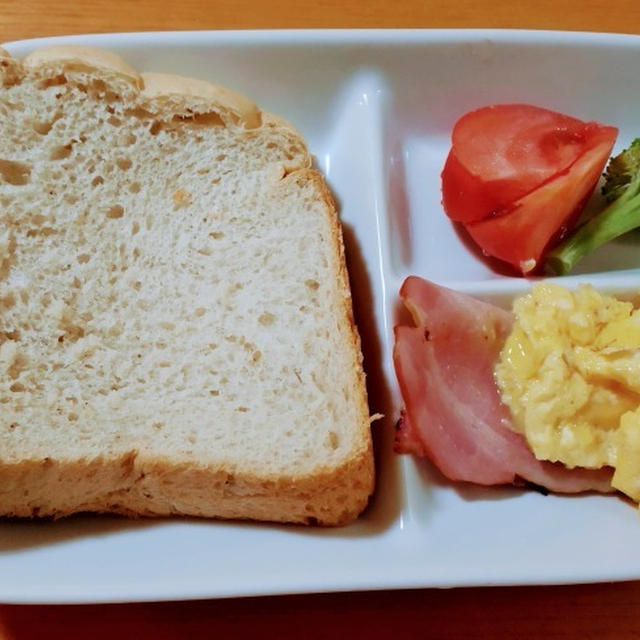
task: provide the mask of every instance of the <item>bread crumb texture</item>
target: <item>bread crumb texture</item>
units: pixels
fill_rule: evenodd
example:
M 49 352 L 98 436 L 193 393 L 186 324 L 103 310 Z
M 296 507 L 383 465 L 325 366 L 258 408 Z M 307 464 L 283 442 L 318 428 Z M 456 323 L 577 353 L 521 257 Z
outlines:
M 354 328 L 339 223 L 321 175 L 309 169 L 310 155 L 297 132 L 262 113 L 246 99 L 204 83 L 168 81 L 163 95 L 161 77 L 153 76 L 153 92 L 145 92 L 145 79 L 113 56 L 65 47 L 34 54 L 22 62 L 0 55 L 0 464 L 0 513 L 14 516 L 61 515 L 87 510 L 149 515 L 176 514 L 338 524 L 351 520 L 364 508 L 373 486 L 371 443 L 358 336 Z

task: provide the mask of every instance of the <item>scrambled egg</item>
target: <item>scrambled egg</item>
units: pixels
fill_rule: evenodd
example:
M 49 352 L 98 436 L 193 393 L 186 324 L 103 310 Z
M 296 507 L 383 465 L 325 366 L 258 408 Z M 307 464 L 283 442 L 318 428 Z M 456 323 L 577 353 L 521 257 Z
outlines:
M 640 502 L 640 309 L 635 309 L 631 303 L 600 294 L 592 286 L 584 285 L 574 292 L 551 283 L 541 283 L 514 303 L 515 323 L 503 348 L 494 372 L 503 400 L 513 414 L 513 428 L 523 433 L 536 457 L 542 460 L 559 461 L 570 467 L 598 468 L 607 465 L 615 468 L 612 485 L 635 500 Z

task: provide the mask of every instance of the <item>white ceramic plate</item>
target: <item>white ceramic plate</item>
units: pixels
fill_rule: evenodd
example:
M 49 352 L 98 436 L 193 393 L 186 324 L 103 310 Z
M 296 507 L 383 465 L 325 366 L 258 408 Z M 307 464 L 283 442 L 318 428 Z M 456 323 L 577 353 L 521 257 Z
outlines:
M 114 49 L 139 69 L 173 72 L 214 80 L 252 96 L 262 107 L 288 118 L 306 137 L 339 202 L 344 223 L 359 324 L 364 340 L 372 409 L 388 416 L 375 425 L 378 455 L 378 491 L 370 510 L 352 527 L 330 530 L 186 520 L 133 521 L 112 517 L 77 517 L 57 522 L 0 522 L 0 602 L 92 602 L 177 599 L 321 591 L 410 587 L 578 582 L 640 578 L 640 519 L 633 507 L 616 497 L 545 497 L 534 492 L 452 486 L 426 465 L 391 454 L 394 421 L 400 403 L 391 366 L 391 335 L 397 291 L 404 277 L 414 272 L 455 288 L 504 302 L 527 283 L 495 275 L 463 246 L 440 209 L 439 178 L 452 124 L 464 111 L 493 102 L 527 102 L 619 126 L 622 146 L 640 133 L 639 96 L 637 79 L 640 39 L 632 36 L 506 31 L 297 31 L 289 32 L 208 32 L 85 36 L 13 43 L 6 46 L 17 57 L 40 45 L 66 41 Z M 579 277 L 613 289 L 627 290 L 640 284 L 638 244 L 620 241 L 582 263 Z

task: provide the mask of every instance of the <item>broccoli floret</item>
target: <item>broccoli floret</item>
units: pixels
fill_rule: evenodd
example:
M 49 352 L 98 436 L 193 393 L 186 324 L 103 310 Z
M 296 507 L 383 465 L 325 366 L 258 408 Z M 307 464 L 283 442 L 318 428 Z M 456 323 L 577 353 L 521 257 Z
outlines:
M 591 218 L 577 229 L 547 255 L 545 263 L 546 272 L 553 275 L 565 275 L 586 255 L 602 245 L 640 226 L 640 138 L 636 138 L 627 150 L 610 159 L 604 175 L 606 181 L 601 191 L 609 203 L 606 208 Z
M 636 138 L 628 148 L 616 156 L 610 159 L 604 174 L 605 179 L 605 183 L 602 189 L 602 193 L 606 198 L 608 202 L 612 202 L 622 196 L 630 182 L 631 182 L 640 175 L 640 138 Z

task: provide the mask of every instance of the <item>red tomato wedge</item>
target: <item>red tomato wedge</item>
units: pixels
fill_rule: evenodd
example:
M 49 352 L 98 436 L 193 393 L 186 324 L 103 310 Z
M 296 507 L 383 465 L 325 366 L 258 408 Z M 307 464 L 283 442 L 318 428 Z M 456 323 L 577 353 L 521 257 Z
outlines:
M 594 140 L 596 144 L 585 151 L 568 170 L 552 179 L 514 203 L 508 212 L 479 222 L 467 224 L 466 229 L 477 244 L 488 254 L 511 264 L 524 274 L 536 270 L 547 247 L 560 240 L 575 223 L 593 191 L 611 152 L 617 131 L 612 132 L 603 127 Z
M 528 193 L 552 177 L 565 170 L 580 156 L 588 139 L 588 124 L 572 117 L 530 105 L 511 104 L 488 106 L 466 114 L 455 124 L 452 134 L 452 148 L 443 173 L 443 194 L 447 213 L 452 220 L 467 222 L 482 219 Z M 480 202 L 473 201 L 471 195 L 481 194 Z
M 522 271 L 538 264 L 546 248 L 577 220 L 603 170 L 617 136 L 617 129 L 594 122 L 585 122 L 569 116 L 531 105 L 512 104 L 485 107 L 466 114 L 455 124 L 452 135 L 452 147 L 442 173 L 443 205 L 449 218 L 463 224 L 485 253 L 509 262 Z

